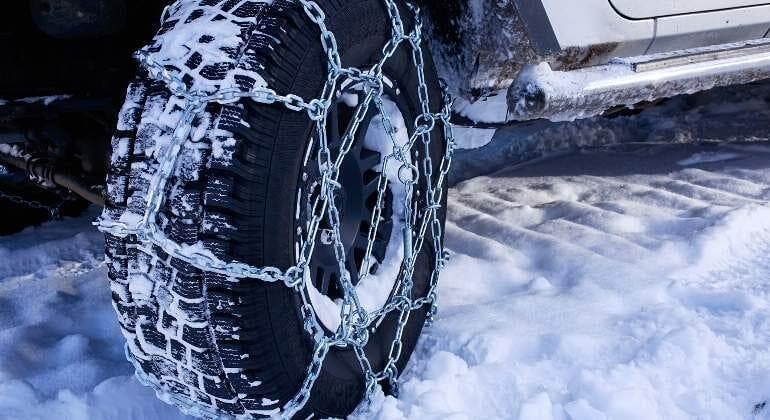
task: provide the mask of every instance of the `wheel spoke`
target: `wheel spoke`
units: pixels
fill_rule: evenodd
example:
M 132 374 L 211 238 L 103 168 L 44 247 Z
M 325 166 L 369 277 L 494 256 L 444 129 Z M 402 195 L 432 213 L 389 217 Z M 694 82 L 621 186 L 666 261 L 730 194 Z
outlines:
M 387 244 L 390 238 L 389 236 L 392 231 L 393 223 L 391 219 L 384 219 L 386 220 L 381 220 L 378 226 L 378 230 L 376 236 L 376 240 L 382 241 Z
M 355 258 L 356 254 L 355 249 L 348 257 L 347 263 L 347 267 L 350 275 L 350 280 L 354 285 L 358 283 L 359 277 L 359 265 L 361 262 L 356 261 L 357 259 Z
M 331 280 L 331 273 L 319 267 L 320 284 L 320 288 L 319 292 L 322 294 L 327 295 L 329 291 Z
M 362 173 L 375 168 L 376 166 L 380 164 L 381 158 L 380 153 L 370 150 L 366 149 L 362 149 L 360 157 L 360 165 Z
M 379 268 L 380 264 L 376 260 L 371 263 L 369 273 L 373 275 L 376 274 Z
M 340 141 L 340 128 L 339 109 L 339 105 L 335 103 L 330 107 L 328 116 L 327 117 L 327 126 L 329 127 L 328 140 L 328 144 L 334 146 L 339 145 Z
M 368 244 L 368 240 L 367 235 L 368 232 L 362 231 L 357 236 L 354 243 L 354 248 L 356 248 L 366 250 Z
M 379 183 L 380 177 L 378 176 L 369 181 L 368 183 L 364 185 L 363 194 L 364 198 L 368 198 L 373 194 L 377 192 L 378 192 L 379 187 Z
M 372 251 L 372 257 L 376 259 L 374 260 L 381 261 L 385 259 L 386 252 L 386 248 L 387 244 L 384 242 L 380 241 L 376 241 L 374 244 Z

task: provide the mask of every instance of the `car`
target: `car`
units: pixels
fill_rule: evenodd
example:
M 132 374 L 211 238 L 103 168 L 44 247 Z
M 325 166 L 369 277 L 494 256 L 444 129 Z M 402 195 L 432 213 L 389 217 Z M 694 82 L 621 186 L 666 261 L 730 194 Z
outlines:
M 453 154 L 453 124 L 496 127 L 534 119 L 566 120 L 603 115 L 620 107 L 632 109 L 672 96 L 770 77 L 770 6 L 758 0 L 705 0 L 697 2 L 614 0 L 425 0 L 411 4 L 401 0 L 178 0 L 169 4 L 144 0 L 29 0 L 9 3 L 0 17 L 0 53 L 4 57 L 0 91 L 0 199 L 8 218 L 0 228 L 4 234 L 58 215 L 78 215 L 90 202 L 105 208 L 96 224 L 105 234 L 109 286 L 128 358 L 140 380 L 184 412 L 204 418 L 346 417 L 379 388 L 393 395 L 423 329 L 436 315 L 439 277 L 447 259 L 443 241 L 448 175 Z

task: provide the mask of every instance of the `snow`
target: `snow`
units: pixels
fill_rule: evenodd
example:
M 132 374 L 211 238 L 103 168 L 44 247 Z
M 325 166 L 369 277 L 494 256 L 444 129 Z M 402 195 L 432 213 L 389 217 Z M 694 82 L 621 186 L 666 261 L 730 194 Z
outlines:
M 716 89 L 690 96 L 675 97 L 664 103 L 631 116 L 608 118 L 595 118 L 569 122 L 553 123 L 543 120 L 524 122 L 498 130 L 490 142 L 479 148 L 458 151 L 450 173 L 451 184 L 520 163 L 578 151 L 583 149 L 602 147 L 622 148 L 634 144 L 715 142 L 762 141 L 770 140 L 767 120 L 770 121 L 770 108 L 767 103 L 770 92 L 770 83 L 737 86 L 727 89 Z M 459 139 L 461 146 L 469 140 Z
M 22 98 L 7 100 L 0 99 L 0 105 L 5 105 L 11 102 L 30 104 L 42 104 L 46 106 L 50 105 L 55 102 L 60 101 L 71 98 L 73 95 L 53 95 L 51 96 L 31 96 L 27 98 Z
M 256 23 L 255 17 L 239 17 L 237 13 L 224 13 L 221 7 L 207 4 L 176 2 L 170 8 L 168 21 L 179 19 L 185 22 L 184 27 L 177 26 L 173 29 L 157 34 L 149 46 L 144 49 L 153 62 L 179 69 L 192 76 L 192 85 L 187 87 L 192 91 L 213 92 L 223 88 L 237 87 L 237 77 L 244 76 L 254 79 L 253 87 L 264 87 L 268 85 L 251 64 L 239 61 L 229 51 L 242 49 L 244 42 L 240 29 Z M 222 80 L 213 80 L 200 74 L 209 64 L 219 65 L 224 64 L 236 67 Z M 203 62 L 194 70 L 184 64 L 194 56 L 202 58 Z M 270 5 L 273 0 L 256 0 L 254 4 Z M 202 38 L 208 41 L 202 42 Z
M 481 123 L 489 123 L 504 122 L 508 120 L 507 89 L 500 89 L 471 102 L 463 97 L 459 97 L 455 100 L 454 111 L 463 116 L 473 121 Z
M 154 402 L 154 394 L 134 379 L 131 366 L 125 361 L 119 330 L 114 317 L 103 259 L 103 239 L 89 224 L 98 212 L 92 211 L 84 217 L 51 223 L 41 228 L 33 228 L 11 237 L 0 238 L 0 320 L 0 419 L 97 419 L 180 418 L 173 408 Z
M 500 131 L 482 148 L 460 151 L 449 199 L 447 242 L 452 258 L 441 281 L 441 309 L 436 323 L 426 331 L 406 371 L 399 398 L 377 394 L 371 407 L 357 418 L 391 419 L 770 419 L 766 402 L 770 395 L 770 204 L 770 144 L 757 140 L 767 140 L 770 86 L 752 85 L 675 100 L 637 115 L 569 124 L 538 123 Z M 99 213 L 94 210 L 80 218 L 53 222 L 0 240 L 0 419 L 185 419 L 136 380 L 123 354 L 123 341 L 114 317 L 102 254 L 102 238 L 89 224 Z
M 728 146 L 718 148 L 737 155 L 736 159 L 683 168 L 676 162 L 714 147 L 680 145 L 667 147 L 645 146 L 627 152 L 603 151 L 566 156 L 506 170 L 460 183 L 450 195 L 448 245 L 454 256 L 443 279 L 441 320 L 424 337 L 409 370 L 399 399 L 381 399 L 380 419 L 415 418 L 641 418 L 751 418 L 754 406 L 766 399 L 770 375 L 768 278 L 770 267 L 766 256 L 770 243 L 770 216 L 767 163 L 770 158 L 770 146 L 748 152 Z
M 684 166 L 688 166 L 695 165 L 701 163 L 707 163 L 716 162 L 733 159 L 740 157 L 740 155 L 733 153 L 725 153 L 705 152 L 697 153 L 692 156 L 677 162 L 680 165 Z
M 491 142 L 497 130 L 493 129 L 486 129 L 455 126 L 453 129 L 456 142 L 455 147 L 459 149 L 476 149 L 485 146 Z

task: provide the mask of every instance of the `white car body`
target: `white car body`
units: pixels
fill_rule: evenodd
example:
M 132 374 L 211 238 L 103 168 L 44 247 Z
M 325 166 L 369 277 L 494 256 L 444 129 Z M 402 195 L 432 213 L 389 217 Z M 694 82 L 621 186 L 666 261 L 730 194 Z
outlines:
M 490 112 L 480 112 L 471 105 L 480 101 L 488 103 L 491 96 L 497 97 L 494 103 L 506 103 L 500 92 L 506 89 L 508 110 L 498 112 L 483 122 L 498 122 L 502 120 L 539 118 L 570 119 L 594 115 L 614 106 L 625 105 L 736 83 L 746 83 L 770 76 L 770 44 L 765 45 L 770 29 L 770 2 L 758 0 L 506 0 L 426 0 L 433 26 L 435 56 L 443 77 L 447 77 L 460 99 L 461 114 L 475 121 L 480 114 L 490 116 Z M 656 63 L 656 73 L 647 72 L 650 62 Z M 559 106 L 550 107 L 553 97 Z
M 770 2 L 755 0 L 697 0 L 685 1 L 663 0 L 540 0 L 536 2 L 529 0 L 514 0 L 533 41 L 539 48 L 562 49 L 573 47 L 589 47 L 602 44 L 619 44 L 613 52 L 618 56 L 651 54 L 748 40 L 766 37 L 770 28 Z

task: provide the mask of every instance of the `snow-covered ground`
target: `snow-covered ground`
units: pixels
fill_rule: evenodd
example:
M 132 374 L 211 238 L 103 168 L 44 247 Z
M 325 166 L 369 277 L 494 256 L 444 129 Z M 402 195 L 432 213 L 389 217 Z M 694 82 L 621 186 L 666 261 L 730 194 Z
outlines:
M 525 130 L 501 130 L 486 147 L 460 152 L 449 201 L 448 246 L 454 256 L 442 280 L 440 318 L 425 334 L 408 369 L 399 399 L 379 395 L 367 416 L 380 419 L 745 419 L 770 417 L 770 339 L 770 144 L 762 143 L 770 131 L 770 85 L 755 85 L 674 100 L 636 116 L 556 125 L 537 125 Z M 113 315 L 102 257 L 102 237 L 90 227 L 95 211 L 81 218 L 60 221 L 0 239 L 0 419 L 175 419 L 184 417 L 134 380 Z M 693 143 L 704 140 L 733 140 L 721 145 Z M 523 165 L 522 156 L 539 159 Z M 469 143 L 483 144 L 478 135 Z
M 627 419 L 739 419 L 770 415 L 756 407 L 770 396 L 770 210 L 770 146 L 737 146 L 725 147 L 646 147 L 626 152 L 600 152 L 572 155 L 525 167 L 513 168 L 462 183 L 450 195 L 448 243 L 455 256 L 444 278 L 442 318 L 422 342 L 398 401 L 389 397 L 380 407 L 381 418 L 416 418 Z
M 60 419 L 169 419 L 180 417 L 174 409 L 156 401 L 153 392 L 139 384 L 132 376 L 133 369 L 126 361 L 111 302 L 103 259 L 103 237 L 89 223 L 99 214 L 94 210 L 84 217 L 56 222 L 9 237 L 0 238 L 0 418 L 9 420 Z

